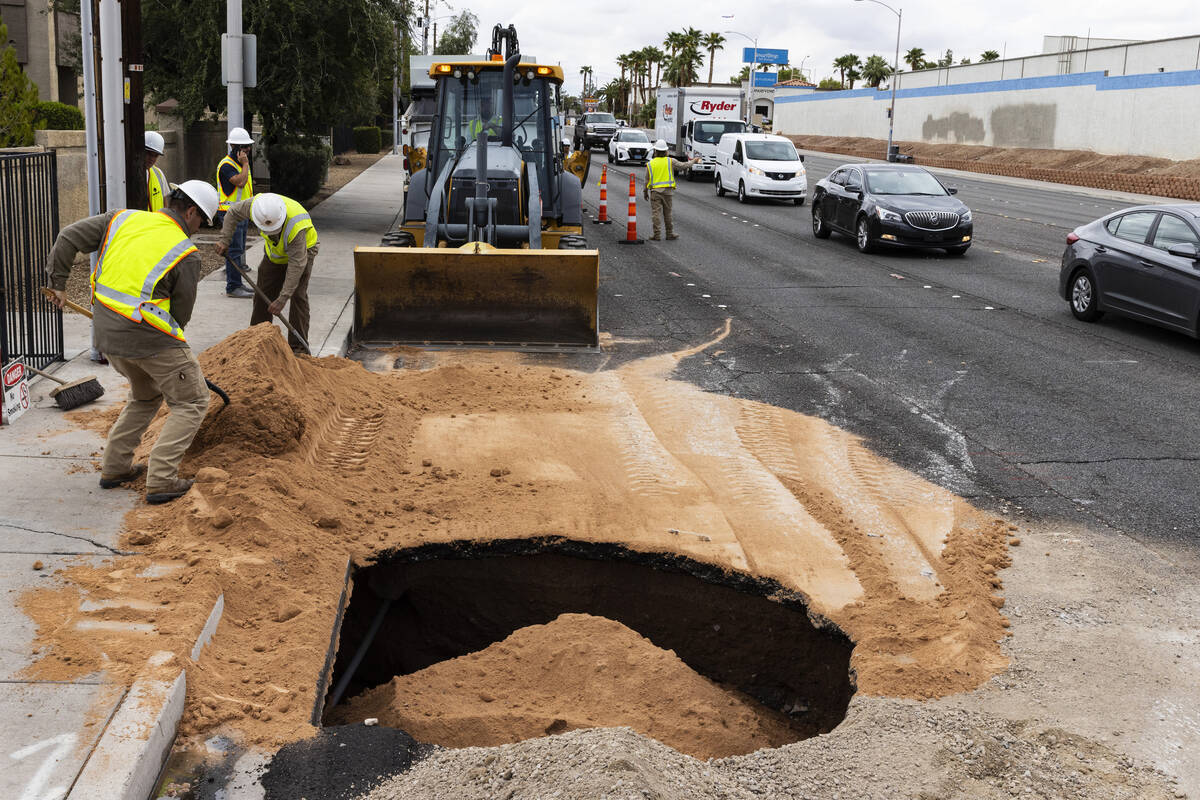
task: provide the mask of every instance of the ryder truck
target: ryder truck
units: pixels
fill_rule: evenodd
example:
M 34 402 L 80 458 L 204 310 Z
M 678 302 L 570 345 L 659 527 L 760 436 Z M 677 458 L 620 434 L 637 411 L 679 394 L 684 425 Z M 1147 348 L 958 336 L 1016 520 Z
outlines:
M 717 143 L 723 134 L 746 132 L 746 126 L 740 117 L 742 97 L 739 87 L 689 87 L 685 88 L 661 88 L 657 96 L 655 137 L 665 140 L 671 153 L 681 158 L 701 157 L 701 161 L 687 173 L 689 180 L 693 180 L 698 172 L 711 178 L 715 168 Z

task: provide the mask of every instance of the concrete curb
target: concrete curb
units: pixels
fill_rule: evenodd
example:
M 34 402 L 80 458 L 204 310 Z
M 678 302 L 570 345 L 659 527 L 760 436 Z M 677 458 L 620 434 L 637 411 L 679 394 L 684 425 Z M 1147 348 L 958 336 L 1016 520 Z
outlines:
M 175 738 L 184 707 L 186 692 L 185 671 L 171 665 L 175 655 L 161 651 L 150 658 L 144 673 L 135 680 L 113 718 L 108 725 L 67 797 L 67 800 L 146 800 L 152 793 Z

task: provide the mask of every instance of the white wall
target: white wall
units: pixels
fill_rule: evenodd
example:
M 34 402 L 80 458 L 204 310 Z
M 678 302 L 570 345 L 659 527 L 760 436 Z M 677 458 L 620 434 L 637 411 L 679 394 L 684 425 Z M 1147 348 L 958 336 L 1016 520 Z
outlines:
M 1200 69 L 1120 75 L 1092 70 L 1089 58 L 1089 72 L 998 80 L 987 77 L 997 62 L 956 68 L 950 72 L 981 67 L 979 79 L 947 85 L 944 76 L 941 84 L 917 86 L 902 80 L 897 93 L 895 135 L 896 141 L 946 142 L 1011 147 L 1088 150 L 1111 154 L 1137 154 L 1181 160 L 1200 158 Z M 797 135 L 854 136 L 887 139 L 890 92 L 871 89 L 848 91 L 820 92 L 782 87 L 776 90 L 774 132 Z M 907 77 L 926 76 L 927 70 Z

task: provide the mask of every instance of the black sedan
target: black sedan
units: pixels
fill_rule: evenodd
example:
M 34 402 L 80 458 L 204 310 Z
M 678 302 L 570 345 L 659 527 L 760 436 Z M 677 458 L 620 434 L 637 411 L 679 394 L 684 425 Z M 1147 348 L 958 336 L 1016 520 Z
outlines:
M 870 252 L 880 245 L 901 247 L 942 248 L 952 255 L 962 255 L 969 249 L 973 234 L 972 214 L 966 205 L 953 196 L 957 190 L 947 188 L 927 170 L 916 166 L 892 164 L 844 165 L 817 183 L 813 193 L 812 212 L 813 233 L 818 238 L 828 238 L 833 230 L 853 236 L 860 252 Z
M 1068 235 L 1060 271 L 1059 294 L 1068 302 L 1075 318 L 1090 322 L 1097 320 L 1108 310 L 1200 337 L 1200 204 L 1129 207 L 1078 228 Z

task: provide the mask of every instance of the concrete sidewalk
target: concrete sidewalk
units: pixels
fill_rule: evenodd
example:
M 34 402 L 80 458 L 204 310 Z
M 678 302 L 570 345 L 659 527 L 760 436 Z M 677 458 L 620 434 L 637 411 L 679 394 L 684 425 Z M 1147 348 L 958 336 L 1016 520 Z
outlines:
M 132 490 L 100 491 L 97 471 L 104 438 L 69 423 L 47 395 L 54 385 L 40 378 L 30 386 L 34 407 L 11 426 L 0 427 L 0 722 L 0 746 L 4 768 L 0 773 L 0 797 L 16 800 L 57 800 L 64 797 L 99 800 L 93 778 L 109 769 L 97 765 L 130 760 L 106 748 L 132 709 L 162 717 L 145 717 L 149 731 L 174 733 L 170 707 L 146 711 L 145 693 L 97 674 L 69 682 L 34 681 L 23 673 L 33 660 L 35 628 L 17 604 L 29 589 L 56 585 L 55 571 L 72 563 L 100 564 L 118 554 L 118 535 L 124 515 L 141 500 Z M 386 156 L 311 212 L 320 237 L 320 251 L 309 287 L 312 315 L 309 341 L 315 355 L 339 354 L 349 331 L 353 285 L 353 248 L 357 245 L 377 245 L 402 205 L 403 168 L 400 156 Z M 223 269 L 202 280 L 195 312 L 186 334 L 193 349 L 200 352 L 248 324 L 252 304 L 225 296 Z M 64 314 L 66 362 L 52 370 L 67 381 L 94 373 L 107 393 L 85 409 L 97 410 L 123 402 L 129 386 L 115 371 L 88 361 L 90 324 L 77 314 Z M 116 777 L 102 800 L 146 797 L 134 783 Z M 158 749 L 139 750 L 139 766 L 153 778 L 161 765 Z M 255 242 L 246 258 L 256 268 L 263 248 Z M 75 622 L 85 622 L 89 614 L 85 597 Z M 92 758 L 100 742 L 105 757 Z M 86 764 L 89 775 L 80 782 Z

